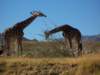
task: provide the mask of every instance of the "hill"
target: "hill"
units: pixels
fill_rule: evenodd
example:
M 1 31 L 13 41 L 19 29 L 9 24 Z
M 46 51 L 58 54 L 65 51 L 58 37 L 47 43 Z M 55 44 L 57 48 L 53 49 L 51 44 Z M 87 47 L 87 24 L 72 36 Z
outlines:
M 86 36 L 82 36 L 82 40 L 91 41 L 99 41 L 100 43 L 100 34 L 96 34 L 98 35 L 87 36 L 89 35 Z M 34 39 L 32 40 L 29 39 L 25 37 L 23 37 L 23 40 L 26 41 L 34 41 Z M 2 34 L 0 32 L 0 41 L 4 38 Z M 35 42 L 36 41 L 39 41 L 37 40 L 35 38 Z

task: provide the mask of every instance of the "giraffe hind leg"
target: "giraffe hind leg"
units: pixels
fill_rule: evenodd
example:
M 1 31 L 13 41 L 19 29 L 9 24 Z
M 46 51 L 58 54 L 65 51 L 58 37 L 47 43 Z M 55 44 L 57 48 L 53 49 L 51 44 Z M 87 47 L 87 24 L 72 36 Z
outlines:
M 82 55 L 82 44 L 79 40 L 78 45 L 78 55 Z

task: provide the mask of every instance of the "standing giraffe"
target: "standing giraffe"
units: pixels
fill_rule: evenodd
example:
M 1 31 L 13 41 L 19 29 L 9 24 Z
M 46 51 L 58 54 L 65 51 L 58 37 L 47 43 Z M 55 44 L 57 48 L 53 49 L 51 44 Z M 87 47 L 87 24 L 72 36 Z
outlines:
M 21 22 L 15 24 L 13 27 L 6 29 L 4 33 L 5 35 L 4 34 L 5 40 L 5 46 L 7 50 L 7 55 L 10 55 L 10 51 L 9 51 L 11 46 L 11 40 L 14 40 L 12 42 L 15 41 L 15 44 L 16 42 L 18 49 L 18 53 L 20 49 L 21 51 L 21 55 L 22 53 L 22 49 L 23 51 L 22 46 L 22 41 L 24 33 L 23 30 L 33 22 L 31 21 L 33 21 L 38 17 L 42 17 L 42 16 L 46 17 L 46 15 L 41 12 L 37 11 L 35 11 L 31 13 L 32 15 L 32 16 Z M 16 49 L 17 49 L 17 48 L 16 47 Z
M 63 36 L 66 41 L 67 39 L 70 45 L 70 48 L 72 48 L 72 39 L 75 39 L 76 43 L 77 41 L 78 47 L 78 55 L 82 53 L 82 46 L 81 33 L 78 29 L 74 28 L 71 26 L 67 24 L 60 26 L 53 29 L 49 31 L 44 32 L 46 40 L 47 38 L 48 40 L 49 35 L 53 34 L 54 33 L 62 31 L 63 32 Z

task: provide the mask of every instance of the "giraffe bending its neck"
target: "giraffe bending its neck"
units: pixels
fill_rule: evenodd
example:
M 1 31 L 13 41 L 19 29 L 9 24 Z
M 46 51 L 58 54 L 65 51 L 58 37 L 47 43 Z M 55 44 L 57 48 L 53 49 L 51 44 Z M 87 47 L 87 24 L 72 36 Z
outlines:
M 60 26 L 53 29 L 49 31 L 44 32 L 45 34 L 45 38 L 48 39 L 49 35 L 62 31 L 63 33 L 64 39 L 69 41 L 70 47 L 71 49 L 72 47 L 72 39 L 74 38 L 76 41 L 78 45 L 78 54 L 81 54 L 82 50 L 82 46 L 81 33 L 78 29 L 74 28 L 71 26 L 67 24 Z
M 43 17 L 41 16 L 45 17 L 47 16 L 42 13 L 37 11 L 36 11 L 32 13 L 31 12 L 32 16 L 25 20 L 21 22 L 15 24 L 13 27 L 9 28 L 6 30 L 5 30 L 4 34 L 5 32 L 5 46 L 8 51 L 8 56 L 10 53 L 9 52 L 11 44 L 11 39 L 14 39 L 16 41 L 18 48 L 18 52 L 20 48 L 21 52 L 22 55 L 22 39 L 24 34 L 23 30 L 29 25 L 31 25 L 29 24 L 33 22 L 31 21 L 33 21 L 38 17 Z

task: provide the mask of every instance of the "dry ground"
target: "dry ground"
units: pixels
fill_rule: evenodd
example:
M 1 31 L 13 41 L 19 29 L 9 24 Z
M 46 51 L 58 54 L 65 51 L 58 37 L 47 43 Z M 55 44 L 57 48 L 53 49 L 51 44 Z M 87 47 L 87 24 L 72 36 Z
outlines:
M 97 54 L 92 54 L 86 55 L 79 57 L 72 58 L 74 57 L 67 58 L 69 57 L 65 58 L 39 58 L 35 59 L 37 58 L 20 57 L 0 57 L 0 75 L 100 75 L 100 55 L 99 53 Z

